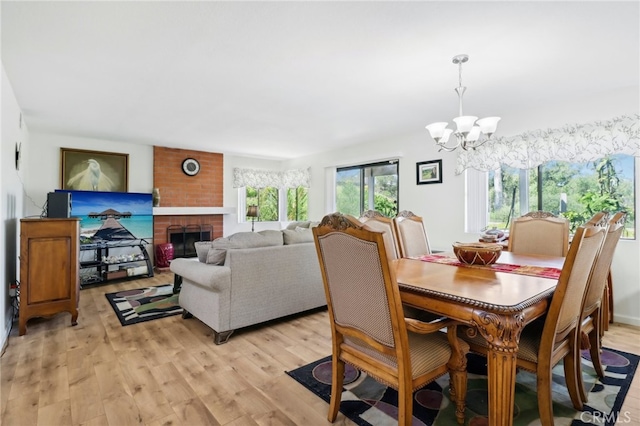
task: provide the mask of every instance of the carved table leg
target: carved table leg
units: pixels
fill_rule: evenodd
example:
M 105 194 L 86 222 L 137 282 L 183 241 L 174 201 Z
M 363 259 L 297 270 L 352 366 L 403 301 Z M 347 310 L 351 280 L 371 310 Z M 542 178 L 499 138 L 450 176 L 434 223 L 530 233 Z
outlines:
M 522 314 L 503 315 L 474 311 L 473 316 L 473 321 L 481 335 L 487 340 L 489 349 L 487 355 L 489 398 L 489 426 L 507 426 L 513 424 L 517 353 L 520 334 L 524 325 L 524 318 Z

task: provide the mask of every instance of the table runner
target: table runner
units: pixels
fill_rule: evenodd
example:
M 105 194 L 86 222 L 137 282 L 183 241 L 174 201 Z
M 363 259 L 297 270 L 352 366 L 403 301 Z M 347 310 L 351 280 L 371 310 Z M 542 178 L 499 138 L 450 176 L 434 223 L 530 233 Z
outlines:
M 501 263 L 497 263 L 490 265 L 470 265 L 462 263 L 456 258 L 443 255 L 439 255 L 431 254 L 432 255 L 427 255 L 412 257 L 414 259 L 421 260 L 421 261 L 458 266 L 491 270 L 497 272 L 503 272 L 547 278 L 558 280 L 562 269 L 555 268 L 526 265 L 520 265 Z

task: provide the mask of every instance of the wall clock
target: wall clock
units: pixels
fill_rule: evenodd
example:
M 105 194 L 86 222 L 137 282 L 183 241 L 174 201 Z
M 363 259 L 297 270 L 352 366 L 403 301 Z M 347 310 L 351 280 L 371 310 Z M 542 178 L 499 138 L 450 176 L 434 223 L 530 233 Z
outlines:
M 193 176 L 197 175 L 200 169 L 200 165 L 198 161 L 196 159 L 190 158 L 186 158 L 182 163 L 182 168 L 183 172 L 189 176 Z

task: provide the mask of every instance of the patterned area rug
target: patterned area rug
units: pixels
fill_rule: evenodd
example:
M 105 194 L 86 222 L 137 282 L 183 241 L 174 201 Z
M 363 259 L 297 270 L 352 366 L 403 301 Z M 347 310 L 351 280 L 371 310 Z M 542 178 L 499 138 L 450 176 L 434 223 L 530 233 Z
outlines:
M 602 355 L 606 376 L 602 381 L 598 380 L 587 353 L 583 353 L 582 365 L 585 384 L 589 391 L 585 412 L 576 411 L 572 406 L 564 381 L 562 364 L 553 369 L 553 408 L 556 426 L 568 425 L 575 426 L 592 424 L 613 426 L 618 418 L 622 422 L 630 413 L 619 412 L 638 366 L 639 356 L 605 348 Z M 358 425 L 367 426 L 397 425 L 397 392 L 347 365 L 340 411 Z M 449 377 L 446 375 L 414 393 L 413 425 L 456 426 L 455 407 L 449 399 Z M 468 354 L 468 391 L 466 399 L 466 425 L 478 426 L 487 424 L 488 400 L 486 370 L 486 358 L 473 354 Z M 514 426 L 539 425 L 535 375 L 521 370 L 517 375 L 515 403 Z M 331 385 L 331 356 L 286 373 L 328 403 L 330 399 Z
M 122 325 L 124 326 L 141 322 L 153 320 L 183 313 L 183 309 L 178 304 L 178 294 L 173 295 L 173 284 L 169 284 L 158 286 L 141 288 L 137 289 L 105 294 Z

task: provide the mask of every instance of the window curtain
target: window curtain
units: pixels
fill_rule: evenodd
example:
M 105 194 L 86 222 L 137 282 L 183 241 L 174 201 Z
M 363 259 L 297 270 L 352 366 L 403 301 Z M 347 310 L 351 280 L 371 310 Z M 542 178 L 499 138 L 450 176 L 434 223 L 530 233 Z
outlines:
M 489 171 L 499 169 L 501 164 L 521 169 L 531 169 L 550 160 L 576 162 L 588 162 L 613 154 L 624 154 L 640 156 L 640 114 L 632 114 L 617 117 L 607 121 L 596 121 L 585 124 L 566 125 L 562 128 L 530 131 L 512 137 L 498 137 L 473 150 L 460 152 L 457 159 L 456 174 L 461 174 L 465 169 L 470 168 L 480 171 Z
M 296 169 L 284 171 L 279 171 L 252 169 L 234 168 L 233 173 L 233 188 L 247 187 L 262 188 L 270 187 L 283 188 L 309 187 L 310 175 L 310 169 Z

